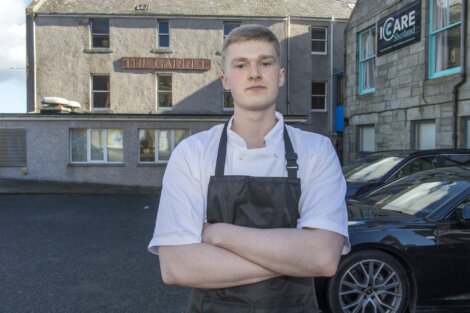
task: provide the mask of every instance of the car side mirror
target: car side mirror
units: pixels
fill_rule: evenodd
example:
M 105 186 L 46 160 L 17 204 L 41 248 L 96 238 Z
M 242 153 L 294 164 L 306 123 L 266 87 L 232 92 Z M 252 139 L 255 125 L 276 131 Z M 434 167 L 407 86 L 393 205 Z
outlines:
M 470 222 L 470 204 L 465 204 L 467 205 L 464 205 L 462 212 L 462 221 L 466 222 Z

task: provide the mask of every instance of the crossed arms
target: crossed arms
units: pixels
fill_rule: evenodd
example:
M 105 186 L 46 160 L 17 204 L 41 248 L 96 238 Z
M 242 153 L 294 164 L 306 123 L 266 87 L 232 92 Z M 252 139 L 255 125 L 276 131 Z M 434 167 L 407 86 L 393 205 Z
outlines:
M 196 288 L 224 288 L 259 282 L 264 280 L 283 275 L 302 277 L 331 276 L 335 274 L 345 239 L 342 235 L 330 231 L 318 229 L 256 229 L 221 223 L 205 224 L 202 233 L 202 243 L 170 246 L 163 246 L 159 247 L 160 263 L 163 280 L 166 284 L 173 284 Z

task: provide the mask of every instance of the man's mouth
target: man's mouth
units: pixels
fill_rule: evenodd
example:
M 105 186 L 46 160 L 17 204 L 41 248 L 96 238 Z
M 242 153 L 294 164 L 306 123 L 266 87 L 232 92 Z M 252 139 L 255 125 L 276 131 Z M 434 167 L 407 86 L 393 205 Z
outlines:
M 265 87 L 260 85 L 257 85 L 249 87 L 248 86 L 247 90 L 253 91 L 257 91 L 267 88 Z

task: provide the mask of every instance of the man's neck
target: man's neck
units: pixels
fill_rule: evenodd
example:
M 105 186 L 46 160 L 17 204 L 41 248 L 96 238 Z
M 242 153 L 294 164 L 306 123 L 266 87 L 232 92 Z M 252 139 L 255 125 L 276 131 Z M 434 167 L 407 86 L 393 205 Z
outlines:
M 234 117 L 231 129 L 245 140 L 248 149 L 252 149 L 264 147 L 265 145 L 264 137 L 273 129 L 277 122 L 274 110 L 268 112 L 264 111 L 249 112 L 236 110 L 234 113 Z

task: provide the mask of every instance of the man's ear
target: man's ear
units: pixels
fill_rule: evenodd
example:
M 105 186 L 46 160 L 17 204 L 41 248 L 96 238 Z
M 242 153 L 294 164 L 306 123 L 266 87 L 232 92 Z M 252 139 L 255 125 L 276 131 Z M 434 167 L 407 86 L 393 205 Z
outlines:
M 229 91 L 230 89 L 230 87 L 227 76 L 226 75 L 224 72 L 222 72 L 221 79 L 224 90 Z
M 279 87 L 282 87 L 284 85 L 285 81 L 285 68 L 281 68 L 279 72 Z

